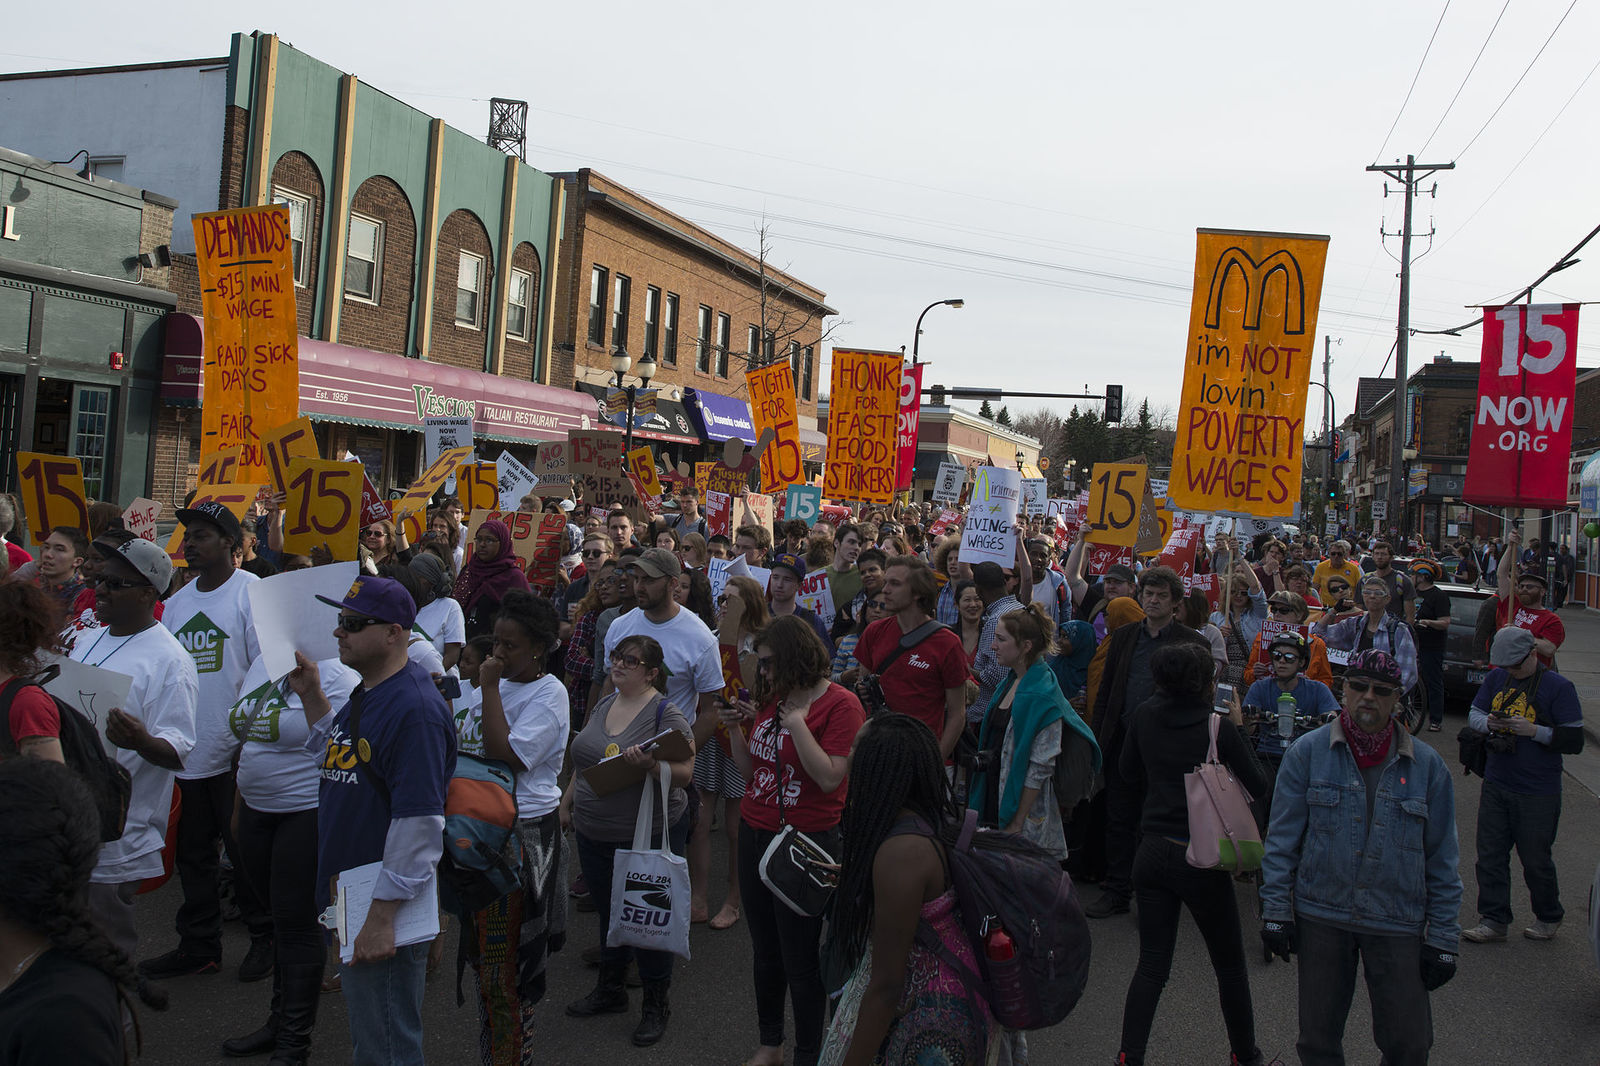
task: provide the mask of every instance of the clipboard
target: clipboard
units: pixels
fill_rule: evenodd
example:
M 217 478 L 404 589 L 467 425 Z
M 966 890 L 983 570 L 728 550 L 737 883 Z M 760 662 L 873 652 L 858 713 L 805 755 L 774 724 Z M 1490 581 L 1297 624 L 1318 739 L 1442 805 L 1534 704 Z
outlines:
M 382 866 L 381 861 L 340 872 L 336 879 L 334 897 L 319 919 L 319 924 L 337 934 L 341 961 L 348 964 L 353 960 L 354 942 L 364 924 L 372 902 L 373 891 Z M 416 897 L 401 904 L 394 918 L 394 944 L 399 947 L 432 940 L 439 932 L 438 878 L 431 876 Z
M 584 778 L 597 795 L 606 796 L 645 781 L 647 771 L 628 765 L 620 752 L 582 771 Z M 690 740 L 678 729 L 666 729 L 640 746 L 653 751 L 662 762 L 678 762 L 690 758 L 694 752 Z

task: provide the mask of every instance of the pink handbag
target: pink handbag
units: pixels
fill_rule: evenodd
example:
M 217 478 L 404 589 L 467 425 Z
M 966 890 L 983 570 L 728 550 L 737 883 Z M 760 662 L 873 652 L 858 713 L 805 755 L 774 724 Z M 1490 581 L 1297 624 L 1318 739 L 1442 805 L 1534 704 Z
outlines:
M 1189 817 L 1190 839 L 1186 853 L 1188 864 L 1201 869 L 1255 870 L 1260 868 L 1264 849 L 1256 820 L 1250 806 L 1252 798 L 1227 767 L 1218 761 L 1217 738 L 1222 715 L 1212 714 L 1209 723 L 1210 743 L 1206 761 L 1184 777 Z

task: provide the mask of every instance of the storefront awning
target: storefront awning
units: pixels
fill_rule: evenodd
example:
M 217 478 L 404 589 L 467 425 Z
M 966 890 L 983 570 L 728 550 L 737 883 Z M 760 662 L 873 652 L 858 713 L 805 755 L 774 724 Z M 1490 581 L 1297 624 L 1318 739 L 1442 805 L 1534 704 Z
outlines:
M 807 429 L 802 427 L 799 431 L 802 456 L 803 463 L 824 463 L 826 455 L 827 437 L 825 433 L 815 430 Z
M 700 444 L 701 440 L 683 405 L 662 394 L 665 390 L 657 390 L 656 412 L 646 415 L 636 414 L 633 427 L 635 436 L 667 442 L 686 444 Z M 626 413 L 608 417 L 601 408 L 610 386 L 579 382 L 574 386 L 580 393 L 596 398 L 595 417 L 602 422 L 625 429 L 627 424 Z
M 534 442 L 563 438 L 569 431 L 591 429 L 596 421 L 593 401 L 576 392 L 300 336 L 300 411 L 313 419 L 421 432 L 423 417 L 471 412 L 477 437 L 506 442 Z M 198 317 L 176 313 L 167 315 L 161 397 L 168 404 L 196 406 L 201 403 L 202 328 Z
M 949 463 L 965 466 L 954 454 L 948 451 L 918 451 L 916 455 L 913 476 L 917 479 L 933 479 L 937 477 L 942 463 Z
M 722 442 L 737 437 L 749 444 L 754 442 L 755 434 L 749 408 L 744 400 L 705 390 L 689 388 L 684 393 L 689 416 L 697 421 L 703 440 L 713 443 Z

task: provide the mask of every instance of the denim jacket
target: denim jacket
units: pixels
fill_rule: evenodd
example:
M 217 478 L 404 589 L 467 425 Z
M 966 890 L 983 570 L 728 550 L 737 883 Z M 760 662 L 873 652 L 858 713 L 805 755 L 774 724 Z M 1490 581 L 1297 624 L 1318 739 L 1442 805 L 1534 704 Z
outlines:
M 1378 782 L 1371 831 L 1366 831 L 1366 787 L 1338 719 L 1293 742 L 1284 757 L 1277 777 L 1263 863 L 1262 909 L 1265 920 L 1292 920 L 1297 913 L 1311 919 L 1382 934 L 1419 935 L 1433 948 L 1457 951 L 1462 890 L 1452 777 L 1439 753 L 1398 728 Z

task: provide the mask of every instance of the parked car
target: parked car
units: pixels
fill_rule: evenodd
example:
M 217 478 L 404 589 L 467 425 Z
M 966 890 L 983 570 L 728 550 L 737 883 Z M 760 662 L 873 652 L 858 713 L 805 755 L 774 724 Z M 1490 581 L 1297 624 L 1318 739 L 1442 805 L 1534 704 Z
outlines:
M 1494 594 L 1493 590 L 1452 583 L 1439 583 L 1437 587 L 1449 594 L 1451 605 L 1451 622 L 1447 637 L 1444 668 L 1444 676 L 1447 707 L 1468 705 L 1476 694 L 1488 671 L 1484 650 L 1475 648 L 1475 634 L 1479 612 Z

